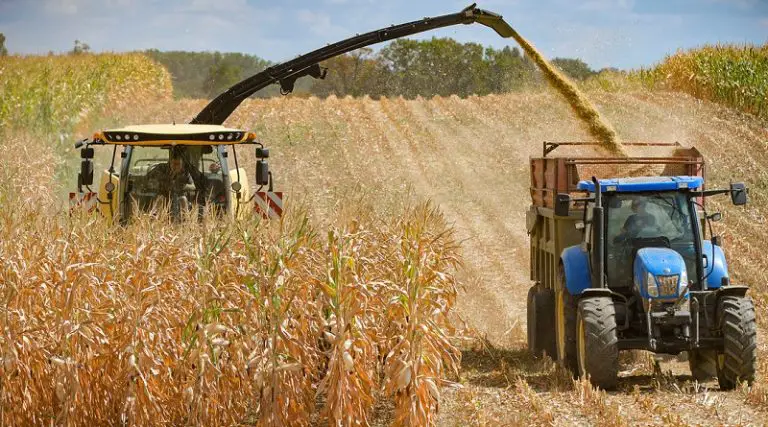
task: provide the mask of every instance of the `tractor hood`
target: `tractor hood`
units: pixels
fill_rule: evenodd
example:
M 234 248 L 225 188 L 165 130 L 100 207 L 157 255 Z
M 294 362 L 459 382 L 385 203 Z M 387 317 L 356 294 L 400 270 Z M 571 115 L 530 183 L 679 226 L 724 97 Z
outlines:
M 688 281 L 685 263 L 681 255 L 672 249 L 651 247 L 639 249 L 634 262 L 634 284 L 643 298 L 675 299 L 679 296 L 681 291 L 685 292 L 684 286 Z

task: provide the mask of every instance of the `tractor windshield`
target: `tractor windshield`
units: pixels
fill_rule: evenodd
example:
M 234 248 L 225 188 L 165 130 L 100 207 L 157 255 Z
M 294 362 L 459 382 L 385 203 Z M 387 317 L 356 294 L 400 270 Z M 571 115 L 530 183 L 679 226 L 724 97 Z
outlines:
M 607 213 L 606 222 L 606 268 L 608 283 L 611 288 L 631 288 L 633 284 L 633 258 L 638 248 L 650 246 L 671 248 L 680 254 L 685 261 L 689 279 L 695 282 L 697 277 L 695 264 L 696 256 L 693 228 L 696 224 L 692 218 L 687 196 L 679 192 L 657 192 L 655 193 L 622 193 L 610 195 L 606 198 Z
M 171 209 L 171 213 L 176 217 L 184 210 L 191 209 L 195 203 L 202 208 L 209 200 L 220 206 L 226 205 L 226 194 L 223 190 L 224 186 L 224 178 L 218 153 L 210 146 L 170 146 L 156 147 L 134 146 L 131 150 L 127 167 L 127 179 L 126 200 L 129 207 L 128 216 L 137 211 L 151 211 L 155 209 Z

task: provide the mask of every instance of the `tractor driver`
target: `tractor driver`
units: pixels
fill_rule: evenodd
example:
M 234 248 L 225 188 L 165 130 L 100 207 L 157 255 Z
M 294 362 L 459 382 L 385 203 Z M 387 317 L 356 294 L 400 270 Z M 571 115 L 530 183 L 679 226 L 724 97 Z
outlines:
M 641 230 L 650 227 L 656 227 L 656 218 L 646 210 L 647 206 L 647 201 L 644 196 L 640 196 L 632 200 L 631 207 L 633 213 L 626 220 L 621 230 L 620 234 L 615 237 L 614 242 L 637 237 Z

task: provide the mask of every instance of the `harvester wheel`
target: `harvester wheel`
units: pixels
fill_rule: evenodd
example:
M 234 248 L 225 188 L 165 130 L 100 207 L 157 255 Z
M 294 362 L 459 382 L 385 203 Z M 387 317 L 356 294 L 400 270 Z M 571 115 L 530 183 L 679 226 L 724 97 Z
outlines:
M 715 350 L 693 350 L 689 352 L 688 358 L 691 374 L 694 379 L 699 382 L 703 382 L 711 380 L 717 377 L 717 356 Z
M 617 328 L 614 303 L 610 297 L 585 297 L 579 301 L 577 319 L 577 354 L 579 374 L 582 377 L 588 377 L 595 386 L 608 390 L 616 388 L 619 368 L 618 359 L 618 347 Z
M 757 332 L 754 306 L 751 299 L 744 297 L 724 296 L 719 300 L 717 312 L 718 324 L 724 340 L 723 352 L 717 354 L 717 371 L 718 381 L 721 389 L 728 390 L 735 388 L 741 380 L 751 385 L 755 379 L 757 363 Z
M 532 354 L 537 357 L 541 357 L 545 354 L 553 358 L 556 358 L 556 338 L 553 330 L 555 297 L 553 290 L 544 288 L 541 284 L 538 283 L 529 289 L 527 303 L 527 329 L 528 347 Z
M 555 323 L 557 355 L 558 362 L 565 368 L 574 373 L 574 375 L 578 374 L 578 369 L 576 353 L 576 320 L 578 307 L 576 298 L 569 293 L 566 287 L 566 280 L 564 270 L 561 265 L 558 272 L 558 279 L 559 281 L 558 290 L 555 295 Z

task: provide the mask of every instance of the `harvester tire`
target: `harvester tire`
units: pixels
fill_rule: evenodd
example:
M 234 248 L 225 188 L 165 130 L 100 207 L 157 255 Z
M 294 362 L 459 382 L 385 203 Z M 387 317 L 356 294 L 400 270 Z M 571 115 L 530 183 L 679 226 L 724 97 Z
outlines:
M 617 327 L 614 303 L 610 297 L 599 296 L 583 298 L 579 301 L 577 319 L 577 347 L 579 375 L 583 378 L 588 377 L 594 386 L 607 390 L 611 390 L 617 387 L 619 366 L 618 359 L 619 350 L 618 346 Z
M 712 380 L 717 377 L 717 355 L 715 350 L 690 350 L 688 356 L 689 365 L 692 377 L 699 383 Z
M 555 295 L 555 323 L 556 339 L 557 359 L 561 366 L 571 371 L 574 375 L 578 375 L 578 368 L 576 350 L 576 326 L 578 303 L 577 299 L 569 293 L 566 287 L 566 281 L 564 269 L 561 265 L 558 272 L 558 279 L 559 281 L 558 290 Z
M 553 323 L 555 319 L 555 296 L 553 290 L 544 288 L 541 284 L 538 283 L 529 289 L 527 303 L 527 335 L 529 351 L 536 357 L 541 357 L 545 354 L 553 358 L 556 358 L 556 337 L 554 332 Z
M 732 390 L 741 382 L 746 382 L 749 386 L 754 382 L 757 365 L 757 332 L 754 306 L 752 300 L 746 297 L 723 296 L 718 302 L 717 315 L 719 328 L 724 340 L 723 352 L 717 354 L 717 373 L 719 385 L 722 390 Z

